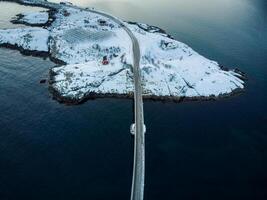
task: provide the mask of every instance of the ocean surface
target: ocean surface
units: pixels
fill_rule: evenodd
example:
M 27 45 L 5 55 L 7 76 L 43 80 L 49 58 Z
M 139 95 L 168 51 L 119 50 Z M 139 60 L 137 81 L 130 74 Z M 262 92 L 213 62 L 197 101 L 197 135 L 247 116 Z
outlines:
M 177 39 L 187 44 L 201 54 L 222 64 L 245 72 L 248 79 L 244 93 L 240 95 L 216 101 L 175 103 L 146 101 L 144 105 L 146 128 L 146 169 L 145 200 L 194 200 L 262 200 L 267 199 L 267 25 L 267 0 L 164 0 L 166 1 L 142 0 L 76 1 L 72 3 L 82 6 L 92 6 L 130 21 L 138 21 L 161 27 Z M 20 55 L 19 51 L 0 48 L 0 200 L 55 200 L 104 200 L 108 199 L 123 200 L 130 198 L 133 157 L 133 140 L 128 129 L 133 120 L 133 99 L 101 99 L 93 100 L 77 106 L 67 106 L 52 99 L 47 84 L 40 84 L 39 80 L 48 78 L 48 70 L 56 64 L 41 58 Z M 19 6 L 13 3 L 0 2 L 0 28 L 14 28 L 18 26 L 9 23 L 10 18 L 22 11 L 33 10 L 37 8 Z

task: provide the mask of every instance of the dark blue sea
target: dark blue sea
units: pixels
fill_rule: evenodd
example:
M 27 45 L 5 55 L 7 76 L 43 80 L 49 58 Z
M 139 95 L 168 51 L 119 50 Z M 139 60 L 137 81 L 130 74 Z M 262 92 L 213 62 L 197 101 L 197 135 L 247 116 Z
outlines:
M 247 75 L 246 91 L 239 95 L 216 101 L 178 103 L 145 101 L 144 106 L 147 131 L 146 136 L 146 151 L 145 200 L 267 200 L 267 18 L 267 0 L 164 0 L 166 1 L 154 0 L 97 1 L 73 0 L 72 2 L 81 6 L 92 6 L 118 16 L 126 20 L 143 22 L 163 28 L 175 38 L 187 44 L 204 56 L 217 61 L 222 65 L 240 69 Z M 109 199 L 120 200 L 130 199 L 133 157 L 133 140 L 128 129 L 133 121 L 133 99 L 99 99 L 88 101 L 82 105 L 68 106 L 53 100 L 46 84 L 40 84 L 40 79 L 48 79 L 48 70 L 56 64 L 41 58 L 20 55 L 18 51 L 0 47 L 0 200 L 105 200 Z M 14 28 L 18 25 L 13 25 L 8 22 L 11 17 L 25 9 L 30 9 L 13 4 L 0 2 L 0 28 Z

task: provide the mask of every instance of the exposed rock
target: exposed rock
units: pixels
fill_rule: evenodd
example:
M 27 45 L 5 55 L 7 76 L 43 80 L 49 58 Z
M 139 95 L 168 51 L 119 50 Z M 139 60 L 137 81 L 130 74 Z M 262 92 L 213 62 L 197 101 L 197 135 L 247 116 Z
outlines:
M 45 84 L 46 83 L 46 79 L 41 79 L 40 82 L 40 84 Z

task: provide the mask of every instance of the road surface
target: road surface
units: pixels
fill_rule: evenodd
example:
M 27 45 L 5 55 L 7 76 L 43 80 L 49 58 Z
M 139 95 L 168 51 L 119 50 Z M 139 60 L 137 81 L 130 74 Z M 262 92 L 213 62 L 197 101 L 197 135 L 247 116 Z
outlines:
M 140 64 L 140 49 L 139 44 L 137 39 L 129 28 L 124 25 L 124 22 L 116 18 L 105 13 L 102 13 L 94 10 L 90 10 L 90 11 L 104 16 L 111 19 L 122 27 L 127 33 L 131 39 L 132 43 L 133 57 L 133 63 L 134 85 L 134 92 L 135 114 L 135 130 L 134 139 L 135 137 L 134 146 L 134 155 L 133 174 L 132 181 L 131 200 L 143 200 L 144 194 L 144 190 L 145 168 L 145 138 L 144 133 L 145 135 L 144 124 L 143 104 L 142 93 L 141 75 Z

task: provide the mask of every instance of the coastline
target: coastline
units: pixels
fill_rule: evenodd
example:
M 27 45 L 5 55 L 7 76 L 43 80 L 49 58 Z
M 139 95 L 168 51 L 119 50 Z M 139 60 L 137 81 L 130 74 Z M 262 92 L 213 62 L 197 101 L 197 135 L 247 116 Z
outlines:
M 93 92 L 85 93 L 81 99 L 73 98 L 64 96 L 56 89 L 52 86 L 55 81 L 54 79 L 55 75 L 50 68 L 49 73 L 48 90 L 52 95 L 54 99 L 61 103 L 74 105 L 83 103 L 89 100 L 100 98 L 133 98 L 133 93 L 124 94 L 106 93 L 99 93 Z M 213 95 L 209 96 L 199 96 L 195 97 L 179 96 L 166 96 L 148 95 L 144 94 L 143 97 L 145 101 L 152 101 L 173 102 L 178 103 L 190 101 L 212 101 L 217 100 L 223 98 L 227 98 L 243 93 L 246 87 L 242 88 L 238 88 L 234 89 L 231 93 L 221 94 L 217 96 Z M 44 3 L 30 2 L 26 2 L 22 0 L 17 0 L 13 1 L 7 0 L 0 0 L 1 1 L 12 2 L 28 6 L 42 7 L 48 9 L 49 17 L 50 20 L 47 21 L 47 23 L 41 25 L 37 24 L 31 24 L 27 23 L 19 22 L 19 18 L 10 22 L 15 23 L 24 24 L 28 26 L 34 27 L 38 26 L 46 28 L 50 27 L 56 18 L 55 15 L 58 11 L 59 8 L 56 8 L 56 6 L 51 6 L 55 3 L 42 2 Z M 13 45 L 6 43 L 2 43 L 4 44 L 0 44 L 0 47 L 8 48 L 17 50 L 22 54 L 28 56 L 33 56 L 37 57 L 48 58 L 57 65 L 62 66 L 67 64 L 63 61 L 52 56 L 51 51 L 45 52 L 33 50 L 28 50 L 18 46 L 19 45 Z M 163 30 L 157 27 L 153 26 L 148 26 L 147 30 L 143 27 L 139 25 L 141 23 L 133 22 L 129 22 L 129 24 L 133 24 L 146 31 L 149 31 L 150 29 L 155 30 L 169 38 L 173 39 L 173 37 L 169 35 Z M 243 80 L 247 80 L 245 74 L 238 70 L 236 72 L 241 76 L 237 77 Z M 224 71 L 229 71 L 229 69 L 222 66 L 218 66 Z M 243 84 L 247 84 L 247 81 Z

